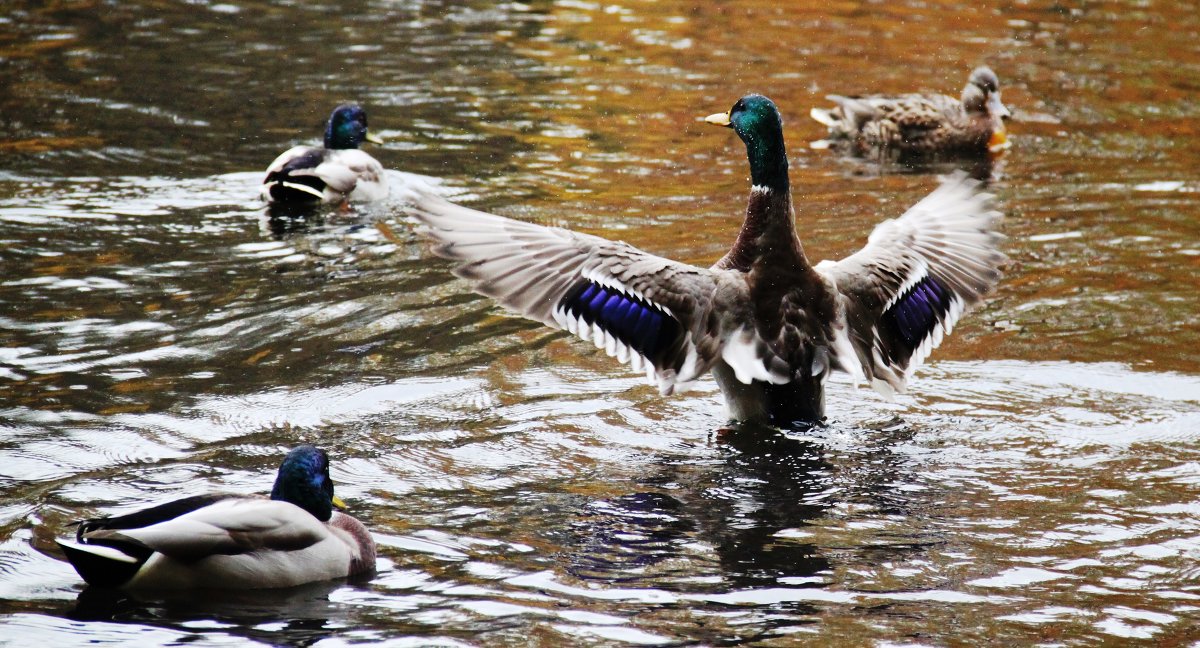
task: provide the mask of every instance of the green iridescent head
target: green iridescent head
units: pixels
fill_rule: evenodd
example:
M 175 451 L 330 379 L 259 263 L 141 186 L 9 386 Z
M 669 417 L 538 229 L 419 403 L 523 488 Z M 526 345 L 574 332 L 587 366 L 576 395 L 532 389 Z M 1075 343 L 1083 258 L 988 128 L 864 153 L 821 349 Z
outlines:
M 324 139 L 325 149 L 356 149 L 365 141 L 379 142 L 379 140 L 368 134 L 367 115 L 361 107 L 351 104 L 343 104 L 334 109 L 328 121 Z
M 334 486 L 329 474 L 329 460 L 326 452 L 311 445 L 302 445 L 290 451 L 282 462 L 271 495 L 271 499 L 289 502 L 307 511 L 319 520 L 328 521 L 332 515 L 333 507 L 344 508 L 344 504 L 334 494 Z
M 755 93 L 741 98 L 727 113 L 717 113 L 706 118 L 705 122 L 732 128 L 745 143 L 753 184 L 775 190 L 788 189 L 787 159 L 782 129 L 782 120 L 774 103 L 767 97 Z

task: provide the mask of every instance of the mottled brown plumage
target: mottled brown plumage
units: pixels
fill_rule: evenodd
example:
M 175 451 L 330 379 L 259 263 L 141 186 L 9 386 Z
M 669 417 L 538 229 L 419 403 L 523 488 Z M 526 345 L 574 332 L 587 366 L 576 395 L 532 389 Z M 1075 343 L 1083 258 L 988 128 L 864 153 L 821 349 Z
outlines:
M 895 96 L 874 95 L 849 97 L 834 95 L 827 97 L 839 105 L 831 109 L 812 108 L 811 116 L 829 128 L 829 141 L 845 144 L 856 154 L 893 154 L 899 156 L 929 156 L 963 154 L 983 155 L 1007 146 L 1005 121 L 1010 113 L 1001 101 L 997 76 L 986 66 L 973 71 L 959 99 L 939 94 L 932 95 L 910 94 Z

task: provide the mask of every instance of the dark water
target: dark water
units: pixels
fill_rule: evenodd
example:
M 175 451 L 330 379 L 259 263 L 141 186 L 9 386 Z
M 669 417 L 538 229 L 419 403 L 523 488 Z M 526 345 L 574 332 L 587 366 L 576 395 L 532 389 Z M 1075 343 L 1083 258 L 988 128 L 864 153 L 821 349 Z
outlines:
M 623 645 L 627 644 L 896 645 L 1128 644 L 1191 645 L 1200 639 L 1200 153 L 1200 19 L 1192 6 L 1144 3 L 723 3 L 145 2 L 7 2 L 0 21 L 0 644 L 142 644 Z M 474 295 L 419 243 L 396 200 L 300 220 L 270 219 L 256 194 L 262 168 L 284 147 L 315 140 L 333 104 L 359 100 L 389 145 L 370 150 L 390 169 L 436 177 L 465 200 L 513 216 L 602 234 L 693 263 L 711 263 L 733 239 L 747 189 L 744 153 L 733 135 L 698 122 L 750 90 L 769 93 L 784 110 L 802 233 L 813 258 L 837 258 L 858 248 L 875 222 L 900 213 L 936 185 L 933 177 L 808 149 L 823 133 L 806 115 L 826 94 L 919 89 L 958 93 L 970 68 L 985 61 L 998 71 L 1013 118 L 1011 150 L 988 171 L 1003 210 L 1011 264 L 997 294 L 964 320 L 896 404 L 843 381 L 830 388 L 828 429 L 784 435 L 715 435 L 724 420 L 714 385 L 666 399 L 587 345 L 509 317 Z M 376 534 L 384 560 L 373 580 L 251 595 L 128 598 L 87 591 L 53 546 L 70 521 L 214 489 L 267 490 L 283 450 L 305 440 L 332 449 L 339 492 Z

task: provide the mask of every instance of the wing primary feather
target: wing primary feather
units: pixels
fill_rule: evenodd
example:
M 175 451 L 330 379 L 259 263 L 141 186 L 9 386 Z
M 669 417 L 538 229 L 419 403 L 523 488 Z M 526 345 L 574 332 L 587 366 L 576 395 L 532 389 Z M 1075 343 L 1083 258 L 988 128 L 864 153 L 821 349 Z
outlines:
M 723 278 L 719 272 L 690 266 L 652 255 L 624 243 L 558 228 L 514 220 L 453 204 L 424 187 L 408 187 L 409 214 L 421 223 L 416 231 L 433 240 L 433 252 L 458 262 L 455 273 L 471 282 L 476 290 L 497 300 L 501 305 L 522 315 L 568 331 L 638 369 L 643 369 L 660 390 L 674 390 L 680 368 L 688 364 L 692 373 L 707 371 L 719 358 L 721 331 L 713 318 L 701 318 Z M 704 341 L 702 353 L 693 340 Z
M 840 293 L 849 329 L 848 339 L 857 358 L 834 359 L 845 366 L 857 359 L 865 377 L 882 393 L 891 391 L 904 392 L 906 379 L 952 329 L 961 315 L 994 289 L 1006 258 L 997 248 L 1004 237 L 995 230 L 1002 216 L 992 208 L 991 196 L 978 191 L 978 184 L 961 173 L 945 178 L 940 186 L 898 218 L 881 222 L 872 232 L 864 249 L 838 262 L 818 264 L 817 270 L 832 280 Z

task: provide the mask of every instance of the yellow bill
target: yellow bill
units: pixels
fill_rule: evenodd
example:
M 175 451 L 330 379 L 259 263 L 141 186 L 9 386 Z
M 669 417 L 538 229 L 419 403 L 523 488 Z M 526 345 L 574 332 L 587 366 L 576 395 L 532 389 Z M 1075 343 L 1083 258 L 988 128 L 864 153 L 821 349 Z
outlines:
M 704 118 L 704 121 L 711 124 L 728 127 L 731 123 L 729 113 L 725 112 L 726 113 L 718 113 L 710 115 Z
M 371 142 L 375 144 L 382 145 L 386 142 L 379 136 L 373 133 L 368 132 L 365 138 L 368 142 Z
M 988 147 L 991 152 L 997 152 L 1005 149 L 1010 146 L 1005 130 L 1001 129 L 997 129 L 991 136 L 988 143 Z
M 332 503 L 335 507 L 339 509 L 344 510 L 348 509 L 347 504 L 339 497 L 335 495 L 332 498 Z

